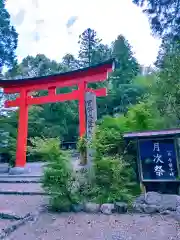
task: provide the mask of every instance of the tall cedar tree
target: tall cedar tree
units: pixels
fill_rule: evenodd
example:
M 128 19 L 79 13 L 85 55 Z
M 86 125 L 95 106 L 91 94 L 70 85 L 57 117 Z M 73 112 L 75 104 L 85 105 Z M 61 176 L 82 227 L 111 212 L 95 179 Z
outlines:
M 17 47 L 18 35 L 15 30 L 15 28 L 11 25 L 10 20 L 10 15 L 6 9 L 5 6 L 5 0 L 0 0 L 0 73 L 2 70 L 3 66 L 12 67 L 13 64 L 15 59 L 16 59 L 15 51 Z
M 97 38 L 97 32 L 90 28 L 87 28 L 79 37 L 79 41 L 78 43 L 80 44 L 79 57 L 80 65 L 83 67 L 90 66 L 94 64 L 95 62 L 93 61 L 96 54 L 96 51 L 100 44 L 101 40 Z
M 118 67 L 114 73 L 113 74 L 114 77 L 116 77 L 116 81 L 115 79 L 113 83 L 115 86 L 116 87 L 118 87 L 119 84 L 127 84 L 131 83 L 134 77 L 138 74 L 139 70 L 139 65 L 136 59 L 133 55 L 132 48 L 126 39 L 121 35 L 119 35 L 113 44 L 113 48 L 112 55 L 116 60 Z
M 111 75 L 108 82 L 109 86 L 108 95 L 104 98 L 99 98 L 98 101 L 99 104 L 98 109 L 98 113 L 99 117 L 106 115 L 113 115 L 116 113 L 125 113 L 129 105 L 137 103 L 139 98 L 141 97 L 143 92 L 143 88 L 136 85 L 133 82 L 134 79 L 140 71 L 138 63 L 136 59 L 133 55 L 132 48 L 126 39 L 121 35 L 112 43 L 112 55 L 116 60 L 117 64 L 117 68 L 115 70 Z
M 148 1 L 142 0 L 132 0 L 135 4 L 139 5 L 137 6 L 145 7 L 144 11 L 148 14 L 151 24 L 153 31 L 159 35 L 162 36 L 166 35 L 168 33 L 172 33 L 173 39 L 178 40 L 176 39 L 180 39 L 180 1 L 178 0 L 146 0 Z
M 175 42 L 171 33 L 162 38 L 162 42 L 159 50 L 157 58 L 156 63 L 155 63 L 158 68 L 163 69 L 165 67 L 165 63 L 166 59 L 168 56 L 176 53 L 178 57 L 178 55 L 180 51 L 180 40 L 175 40 Z
M 116 59 L 117 65 L 118 66 L 114 72 L 112 74 L 111 79 L 110 77 L 111 92 L 109 93 L 110 97 L 109 96 L 111 104 L 109 102 L 108 106 L 109 110 L 109 114 L 124 112 L 126 111 L 129 105 L 137 103 L 138 99 L 141 95 L 142 93 L 142 89 L 135 85 L 133 83 L 134 78 L 136 77 L 140 70 L 139 71 L 140 68 L 138 63 L 136 59 L 133 55 L 132 48 L 126 39 L 121 35 L 119 35 L 113 44 L 112 56 Z

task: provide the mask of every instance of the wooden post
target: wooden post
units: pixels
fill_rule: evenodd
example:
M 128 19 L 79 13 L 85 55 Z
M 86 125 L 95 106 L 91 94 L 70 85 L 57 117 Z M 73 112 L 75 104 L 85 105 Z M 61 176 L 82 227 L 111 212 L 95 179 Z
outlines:
M 28 126 L 28 112 L 27 97 L 27 93 L 25 89 L 22 89 L 20 93 L 20 98 L 19 115 L 18 130 L 17 143 L 16 162 L 15 166 L 17 167 L 24 168 L 26 164 L 26 156 L 27 144 Z
M 146 193 L 146 189 L 145 185 L 141 182 L 140 183 L 140 188 L 142 193 Z

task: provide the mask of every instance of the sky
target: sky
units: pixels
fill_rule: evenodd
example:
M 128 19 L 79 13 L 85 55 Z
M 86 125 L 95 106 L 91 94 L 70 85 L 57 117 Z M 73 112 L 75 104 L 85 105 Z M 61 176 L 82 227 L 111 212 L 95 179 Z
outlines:
M 17 52 L 19 62 L 28 55 L 34 55 L 41 53 L 52 59 L 59 61 L 67 53 L 71 53 L 77 56 L 78 50 L 78 37 L 88 27 L 95 29 L 99 38 L 101 38 L 104 44 L 109 44 L 116 39 L 119 34 L 123 34 L 132 46 L 134 53 L 140 64 L 147 66 L 152 65 L 156 58 L 161 40 L 156 39 L 152 36 L 150 27 L 147 16 L 142 13 L 141 9 L 132 3 L 132 0 L 77 0 L 22 0 L 7 0 L 6 6 L 11 16 L 12 24 L 16 26 L 16 30 L 19 34 L 19 40 Z

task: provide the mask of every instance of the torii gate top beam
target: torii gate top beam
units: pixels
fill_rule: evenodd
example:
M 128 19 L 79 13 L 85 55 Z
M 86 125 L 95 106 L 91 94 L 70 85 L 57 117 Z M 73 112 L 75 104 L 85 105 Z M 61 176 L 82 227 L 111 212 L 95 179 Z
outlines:
M 113 70 L 113 66 L 114 60 L 112 59 L 105 62 L 100 63 L 100 64 L 85 68 L 79 69 L 74 71 L 51 75 L 39 77 L 21 79 L 9 80 L 0 80 L 0 87 L 4 88 L 4 92 L 8 94 L 15 93 L 17 93 L 21 91 L 21 89 L 25 89 L 27 91 L 31 91 L 44 90 L 48 89 L 52 87 L 66 87 L 76 85 L 82 81 L 88 83 L 103 81 L 107 79 L 107 74 Z

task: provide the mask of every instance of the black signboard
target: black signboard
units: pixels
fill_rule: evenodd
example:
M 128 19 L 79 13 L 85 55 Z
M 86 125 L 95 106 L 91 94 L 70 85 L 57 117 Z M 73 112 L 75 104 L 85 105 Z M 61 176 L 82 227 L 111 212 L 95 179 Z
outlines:
M 175 140 L 173 139 L 153 139 L 149 140 L 140 140 L 139 143 L 140 166 L 141 172 L 142 180 L 148 180 L 165 181 L 171 180 L 169 181 L 177 180 L 178 174 L 177 156 L 176 155 Z

